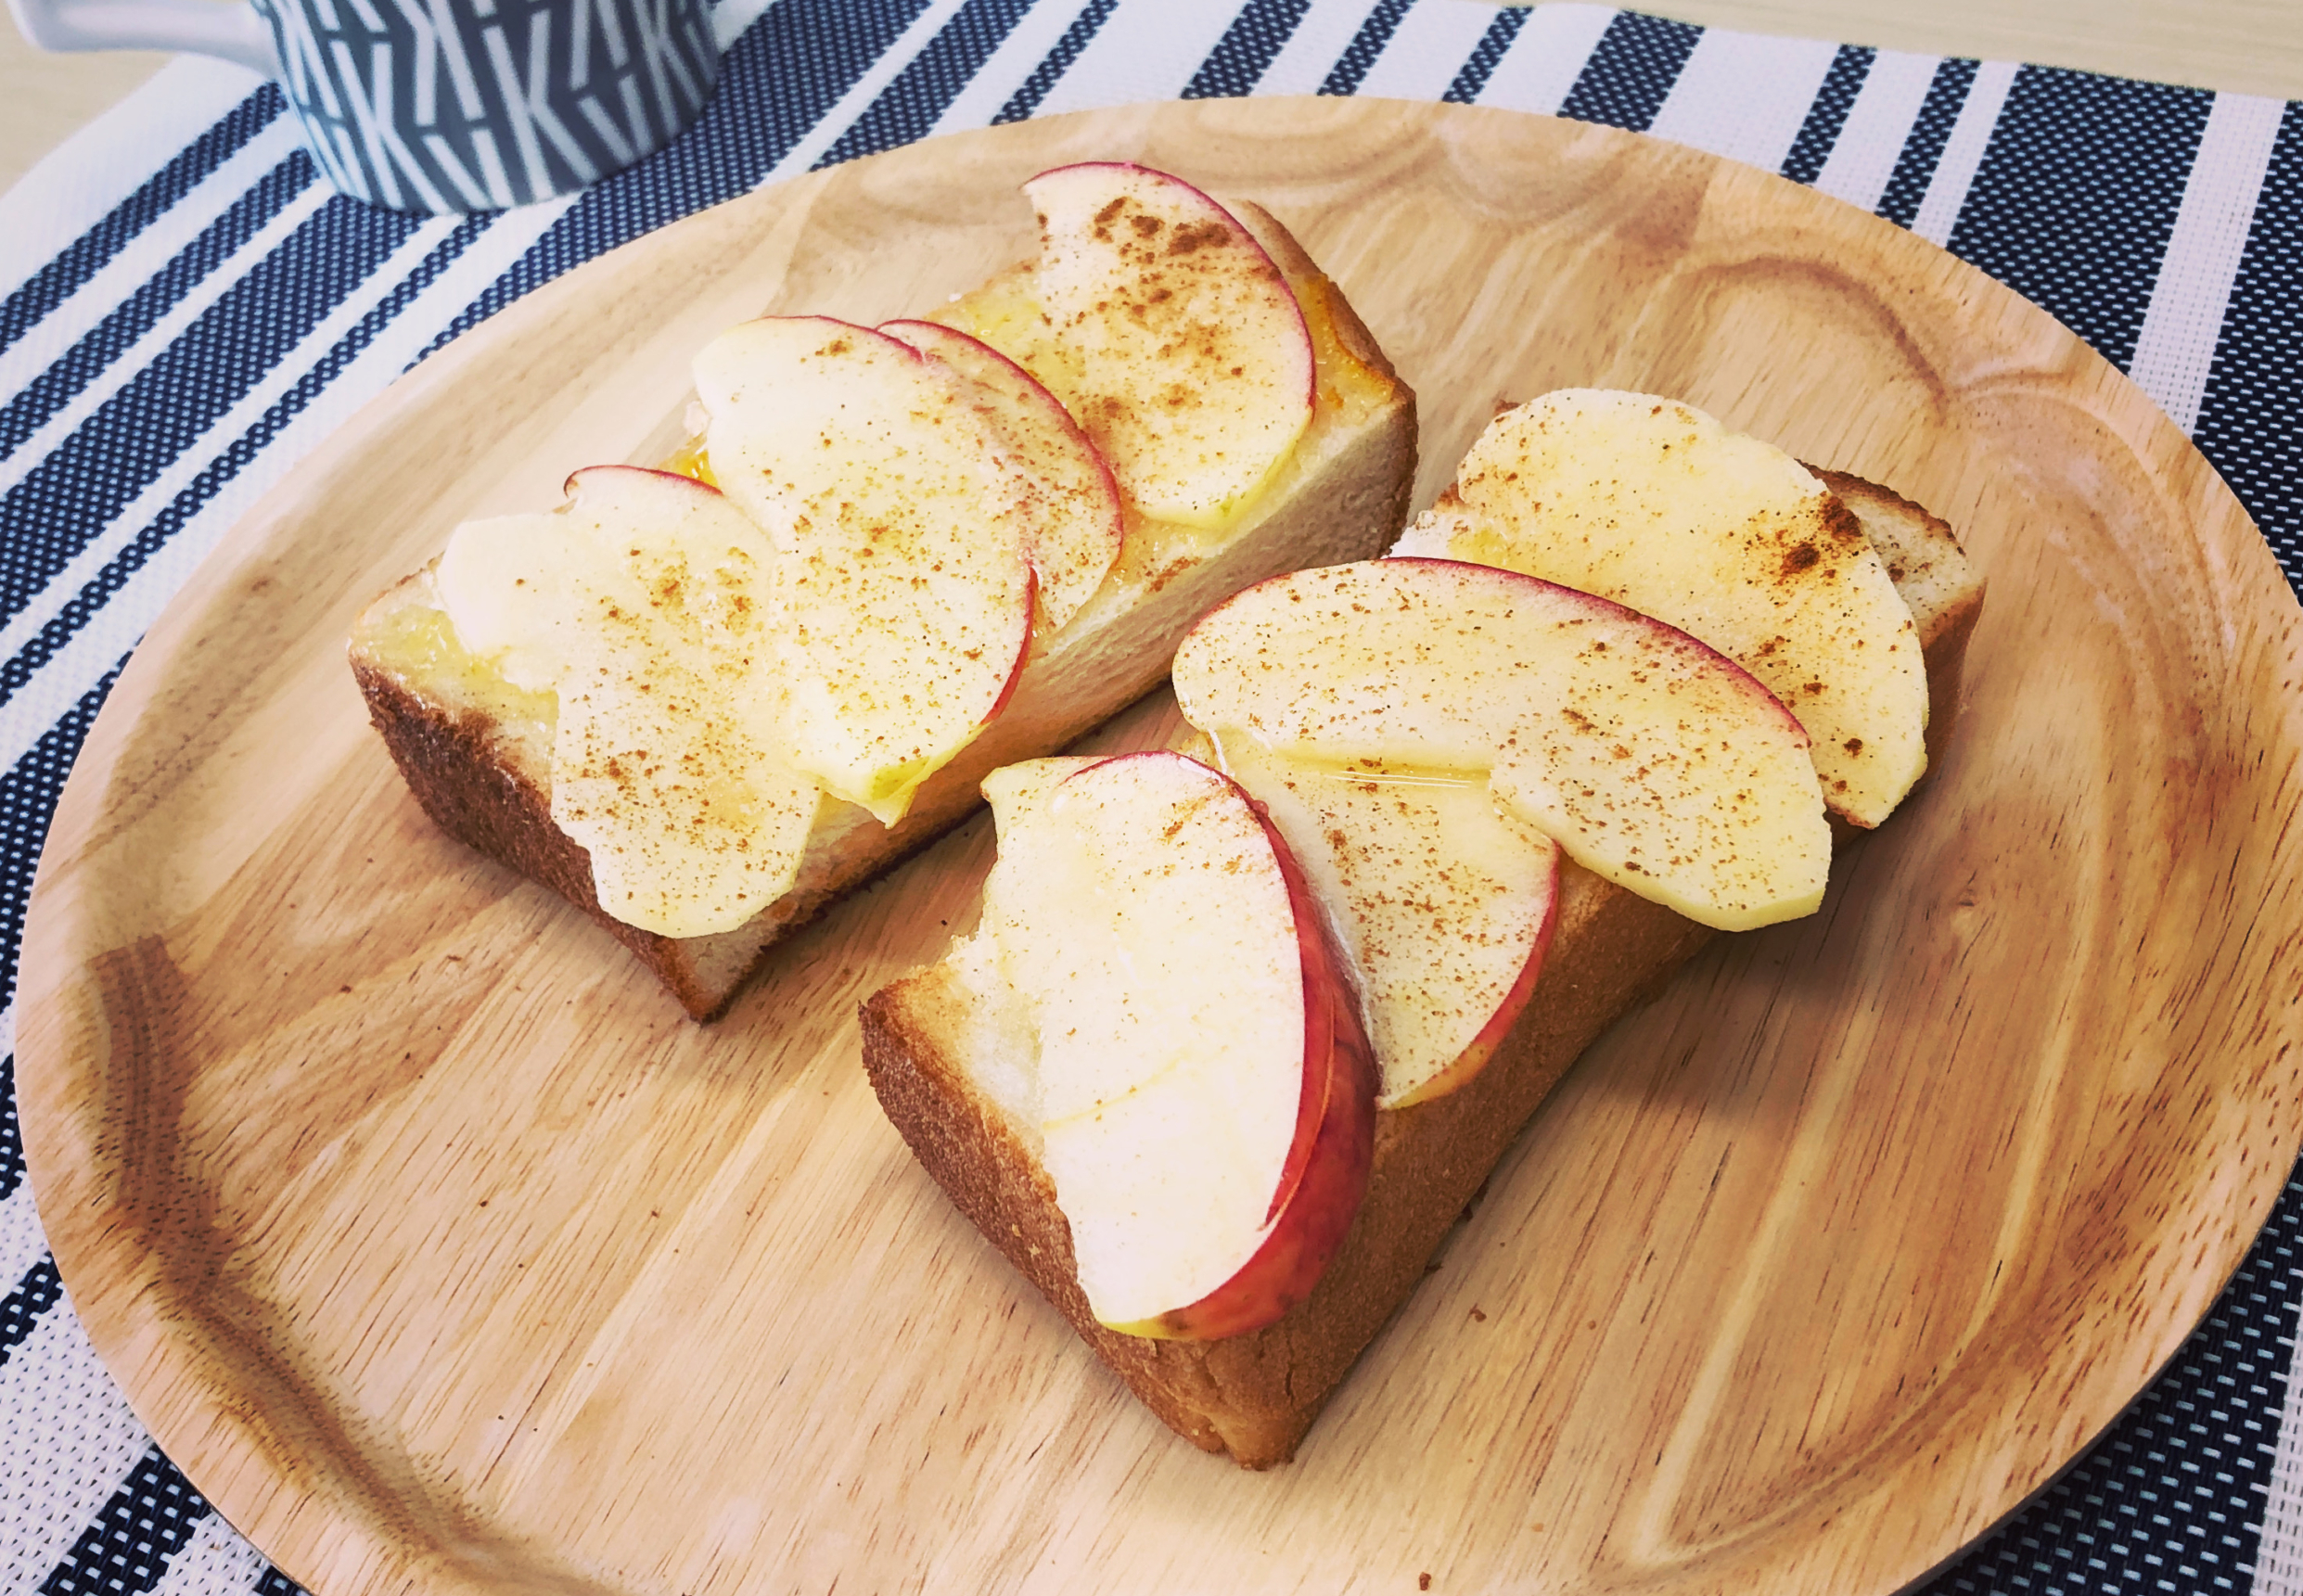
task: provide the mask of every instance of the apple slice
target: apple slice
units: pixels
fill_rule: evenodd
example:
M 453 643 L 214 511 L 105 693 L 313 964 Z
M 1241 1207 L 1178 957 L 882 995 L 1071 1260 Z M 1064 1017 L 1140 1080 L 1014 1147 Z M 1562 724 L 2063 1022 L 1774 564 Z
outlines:
M 777 554 L 771 593 L 772 634 L 783 677 L 783 732 L 794 763 L 820 778 L 828 789 L 891 824 L 905 812 L 918 785 L 970 742 L 1010 691 L 1029 646 L 1035 582 L 1023 551 L 1030 493 L 992 424 L 948 369 L 891 337 L 825 317 L 757 319 L 721 335 L 697 356 L 695 368 L 713 472 L 727 496 L 768 530 Z
M 1370 759 L 1388 770 L 1488 776 L 1499 799 L 1596 874 L 1708 926 L 1739 930 L 1808 913 L 1819 905 L 1828 872 L 1831 838 L 1806 736 L 1796 720 L 1747 672 L 1682 632 L 1605 600 L 1507 570 L 1448 561 L 1399 557 L 1291 574 L 1248 588 L 1202 619 L 1177 652 L 1172 684 L 1185 718 L 1231 747 L 1234 733 L 1301 761 L 1339 765 Z
M 1574 389 L 1550 393 L 1495 418 L 1463 460 L 1455 487 L 1402 538 L 1399 552 L 1481 561 L 1596 594 L 1671 623 L 1735 659 L 1769 687 L 1806 727 L 1828 806 L 1866 828 L 1883 821 L 1925 771 L 1928 689 L 1918 635 L 1910 610 L 1856 518 L 1797 459 L 1761 440 L 1730 432 L 1714 418 L 1685 404 L 1636 393 Z
M 780 756 L 764 600 L 774 552 L 759 530 L 715 490 L 682 476 L 628 466 L 596 466 L 574 474 L 559 510 L 465 524 L 452 535 L 438 569 L 444 607 L 463 644 L 518 687 L 557 695 L 549 811 L 557 824 L 589 851 L 598 903 L 618 920 L 669 937 L 697 937 L 736 928 L 791 888 L 821 803 L 821 788 Z
M 1124 520 L 1120 493 L 1108 464 L 1053 394 L 1019 365 L 979 339 L 953 328 L 927 321 L 895 321 L 877 328 L 946 366 L 974 389 L 974 397 L 1020 466 L 1030 491 L 1024 552 L 1036 575 L 1040 628 L 1049 634 L 1060 629 L 1101 585 L 1122 547 Z
M 1315 395 L 1313 350 L 1304 316 L 1280 269 L 1243 225 L 1205 193 L 1168 174 L 1130 164 L 1095 162 L 1045 172 L 1024 185 L 1040 218 L 1043 243 L 1037 279 L 1041 308 L 1064 352 L 1059 367 L 1042 374 L 1111 465 L 1122 489 L 1145 516 L 1193 526 L 1218 526 L 1248 502 L 1272 476 L 1311 423 Z
M 1527 1005 L 1555 920 L 1559 849 L 1550 838 L 1497 807 L 1485 781 L 1394 773 L 1370 762 L 1342 770 L 1303 765 L 1235 736 L 1219 750 L 1224 770 L 1264 809 L 1325 905 L 1355 972 L 1380 1078 L 1379 1107 L 1400 1108 L 1447 1093 L 1477 1075 Z
M 986 886 L 985 927 L 1037 1030 L 1040 1151 L 1071 1232 L 1080 1283 L 1098 1321 L 1129 1334 L 1200 1340 L 1234 1335 L 1269 1324 L 1307 1296 L 1344 1239 L 1365 1188 L 1372 1152 L 1375 1067 L 1340 958 L 1286 847 L 1234 782 L 1179 754 L 1150 751 L 1077 766 L 1053 761 L 1000 771 L 985 784 L 1001 827 L 1001 858 Z

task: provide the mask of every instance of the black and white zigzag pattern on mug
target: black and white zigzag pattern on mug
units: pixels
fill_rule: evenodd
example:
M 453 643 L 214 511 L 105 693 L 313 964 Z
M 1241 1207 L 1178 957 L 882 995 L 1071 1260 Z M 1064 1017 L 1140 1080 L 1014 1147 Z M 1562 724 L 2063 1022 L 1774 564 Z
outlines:
M 438 213 L 498 209 L 569 193 L 633 163 L 665 146 L 695 119 L 714 82 L 718 57 L 703 0 L 257 0 L 274 39 L 288 96 L 303 121 L 318 163 L 341 191 L 395 210 Z

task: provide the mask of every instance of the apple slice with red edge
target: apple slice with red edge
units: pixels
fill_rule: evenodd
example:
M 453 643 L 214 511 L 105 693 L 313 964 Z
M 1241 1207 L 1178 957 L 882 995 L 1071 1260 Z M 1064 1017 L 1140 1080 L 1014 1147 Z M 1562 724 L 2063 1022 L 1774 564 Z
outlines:
M 684 476 L 621 465 L 575 472 L 558 510 L 464 524 L 451 536 L 437 570 L 443 605 L 461 642 L 518 687 L 557 694 L 549 808 L 555 824 L 588 850 L 599 906 L 621 921 L 670 937 L 696 937 L 736 928 L 791 888 L 822 801 L 820 786 L 781 755 L 764 600 L 774 554 L 761 530 L 715 490 Z
M 1929 685 L 1911 610 L 1858 521 L 1803 465 L 1774 445 L 1730 431 L 1712 416 L 1681 402 L 1632 392 L 1566 389 L 1497 415 L 1462 460 L 1456 484 L 1403 536 L 1398 552 L 1476 560 L 1597 594 L 1678 626 L 1736 660 L 1772 690 L 1806 727 L 1828 806 L 1855 825 L 1881 823 L 1925 772 Z
M 1795 718 L 1746 671 L 1683 632 L 1603 599 L 1503 569 L 1443 560 L 1396 558 L 1294 573 L 1248 588 L 1201 619 L 1178 650 L 1171 681 L 1185 719 L 1230 747 L 1235 734 L 1301 762 L 1343 766 L 1364 760 L 1399 773 L 1485 774 L 1499 800 L 1596 874 L 1711 927 L 1739 930 L 1806 914 L 1821 904 L 1832 843 L 1807 737 Z
M 1332 769 L 1300 764 L 1235 736 L 1221 747 L 1221 764 L 1265 810 L 1325 906 L 1353 970 L 1380 1075 L 1379 1108 L 1399 1109 L 1454 1091 L 1484 1067 L 1531 997 L 1556 919 L 1560 849 L 1549 837 L 1496 806 L 1485 781 L 1395 774 L 1377 766 Z
M 1350 1228 L 1372 1163 L 1375 1068 L 1343 961 L 1287 846 L 1236 783 L 1182 754 L 1148 751 L 1068 768 L 1035 762 L 998 772 L 985 784 L 1001 826 L 1001 855 L 986 887 L 984 925 L 1006 978 L 1031 1014 L 1037 1036 L 1040 1151 L 1070 1228 L 1080 1283 L 1097 1320 L 1127 1334 L 1212 1340 L 1269 1325 L 1309 1294 Z
M 1042 375 L 1111 465 L 1122 489 L 1146 517 L 1194 526 L 1219 526 L 1255 497 L 1310 425 L 1315 398 L 1314 350 L 1301 309 L 1280 270 L 1246 227 L 1209 196 L 1174 176 L 1128 163 L 1091 162 L 1045 171 L 1024 185 L 1041 222 L 1038 298 L 1062 355 Z
M 1103 582 L 1123 544 L 1124 517 L 1120 492 L 1107 463 L 1054 395 L 1026 370 L 984 342 L 958 330 L 933 322 L 904 320 L 881 324 L 878 329 L 945 365 L 967 384 L 1022 469 L 1032 492 L 1024 553 L 1038 580 L 1039 626 L 1050 633 L 1061 628 Z
M 961 750 L 1006 700 L 1029 648 L 1036 581 L 1025 555 L 1032 492 L 966 384 L 901 339 L 826 317 L 758 319 L 724 332 L 698 355 L 695 367 L 710 458 L 722 491 L 768 531 L 777 553 L 771 593 L 772 634 L 782 673 L 782 726 L 793 762 L 889 825 L 904 814 L 918 785 Z

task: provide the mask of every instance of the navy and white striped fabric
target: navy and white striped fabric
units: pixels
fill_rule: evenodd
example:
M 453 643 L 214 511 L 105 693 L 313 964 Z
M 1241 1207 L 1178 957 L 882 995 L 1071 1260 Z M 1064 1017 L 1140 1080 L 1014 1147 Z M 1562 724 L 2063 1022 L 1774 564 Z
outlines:
M 413 361 L 550 277 L 685 212 L 781 177 L 940 132 L 1152 98 L 1311 93 L 1471 101 L 1638 128 L 1776 171 L 1909 226 L 2036 300 L 2133 376 L 2221 470 L 2303 590 L 2303 106 L 2041 69 L 1734 34 L 1582 5 L 1501 10 L 1475 0 L 719 0 L 722 83 L 695 130 L 653 158 L 577 198 L 472 218 L 423 220 L 370 210 L 331 194 L 300 147 L 278 90 L 232 67 L 185 58 L 0 199 L 0 993 L 12 993 L 26 889 L 63 776 L 123 658 L 206 549 L 288 466 Z M 2054 1488 L 1925 1587 L 1931 1592 L 2303 1592 L 2303 1415 L 2287 1409 L 2303 1270 L 2303 1185 L 2292 1182 L 2243 1270 L 2166 1375 Z M 9 1068 L 0 1072 L 0 1590 L 193 1595 L 294 1590 L 204 1504 L 136 1425 L 65 1302 L 25 1186 Z

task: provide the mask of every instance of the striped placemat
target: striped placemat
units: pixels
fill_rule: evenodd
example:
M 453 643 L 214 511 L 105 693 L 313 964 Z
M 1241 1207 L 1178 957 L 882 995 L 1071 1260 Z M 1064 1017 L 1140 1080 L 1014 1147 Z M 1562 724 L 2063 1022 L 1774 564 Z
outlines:
M 64 774 L 124 657 L 212 543 L 301 456 L 411 363 L 531 287 L 660 223 L 765 182 L 946 131 L 1145 99 L 1260 94 L 1357 94 L 1482 103 L 1641 129 L 1775 171 L 1913 228 L 2042 304 L 2136 379 L 2224 474 L 2303 593 L 2303 107 L 2054 70 L 1736 34 L 1580 4 L 1514 9 L 1459 0 L 721 0 L 723 82 L 695 131 L 645 164 L 577 198 L 469 219 L 411 220 L 334 197 L 302 151 L 277 89 L 234 67 L 184 57 L 0 198 L 0 990 L 12 994 L 26 892 Z M 2303 1592 L 2303 1418 L 2287 1406 L 2303 1263 L 2303 1185 L 2291 1183 L 2244 1269 L 2171 1368 L 2052 1489 L 1923 1587 L 1930 1592 Z M 209 1508 L 138 1426 L 70 1311 L 26 1189 L 10 1064 L 0 1070 L 0 1590 L 187 1595 L 295 1589 Z

